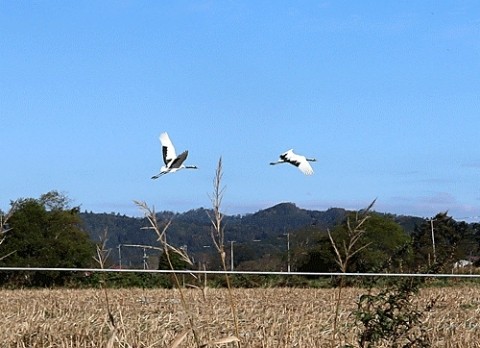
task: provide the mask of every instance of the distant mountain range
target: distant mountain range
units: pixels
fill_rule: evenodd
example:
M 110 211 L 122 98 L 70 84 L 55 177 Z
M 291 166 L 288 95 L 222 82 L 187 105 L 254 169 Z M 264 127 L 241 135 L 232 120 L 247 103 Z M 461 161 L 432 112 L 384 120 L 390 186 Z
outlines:
M 341 208 L 331 208 L 325 211 L 308 210 L 297 207 L 294 203 L 281 203 L 274 206 L 251 214 L 241 215 L 225 215 L 223 221 L 225 229 L 225 244 L 234 241 L 238 244 L 255 243 L 255 250 L 261 253 L 264 248 L 284 248 L 285 240 L 284 235 L 288 232 L 293 234 L 298 230 L 304 228 L 312 228 L 324 230 L 331 228 L 343 221 L 348 211 Z M 139 265 L 142 252 L 159 255 L 151 250 L 137 250 L 142 248 L 134 245 L 158 246 L 157 237 L 154 231 L 143 228 L 149 226 L 145 218 L 128 217 L 120 214 L 113 214 L 84 212 L 80 214 L 84 229 L 94 241 L 98 241 L 106 229 L 108 238 L 107 247 L 112 250 L 110 256 L 112 263 L 118 264 L 120 253 L 124 263 Z M 167 232 L 168 241 L 173 245 L 186 247 L 191 254 L 203 252 L 212 245 L 211 234 L 211 224 L 210 217 L 213 211 L 202 208 L 198 208 L 182 213 L 175 213 L 167 211 L 157 213 L 157 220 L 160 224 L 172 220 L 171 224 Z M 406 233 L 411 233 L 416 225 L 425 221 L 421 218 L 409 216 L 391 216 L 405 229 Z

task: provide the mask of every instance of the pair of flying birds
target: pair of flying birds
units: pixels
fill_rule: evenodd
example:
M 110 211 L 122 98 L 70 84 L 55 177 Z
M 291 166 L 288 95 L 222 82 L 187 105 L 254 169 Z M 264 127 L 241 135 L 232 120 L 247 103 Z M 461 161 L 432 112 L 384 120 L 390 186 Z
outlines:
M 188 151 L 183 152 L 177 156 L 173 144 L 165 131 L 159 138 L 162 146 L 162 150 L 164 165 L 162 166 L 159 174 L 152 176 L 152 179 L 156 179 L 165 174 L 175 172 L 181 169 L 197 169 L 197 166 L 191 165 L 185 165 L 183 164 L 188 155 Z M 295 154 L 292 149 L 291 149 L 279 155 L 279 160 L 269 163 L 272 165 L 283 163 L 289 163 L 297 167 L 300 171 L 306 175 L 313 175 L 313 170 L 309 162 L 317 161 L 315 159 Z

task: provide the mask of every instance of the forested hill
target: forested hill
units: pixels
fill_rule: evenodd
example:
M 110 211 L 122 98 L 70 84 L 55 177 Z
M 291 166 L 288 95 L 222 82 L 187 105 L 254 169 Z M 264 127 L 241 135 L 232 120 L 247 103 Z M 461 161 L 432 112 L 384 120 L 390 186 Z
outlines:
M 282 203 L 248 215 L 226 215 L 223 221 L 225 228 L 225 242 L 232 241 L 239 243 L 246 243 L 257 241 L 257 245 L 264 244 L 275 245 L 283 242 L 280 238 L 288 232 L 293 234 L 297 230 L 308 227 L 325 230 L 338 224 L 345 218 L 347 211 L 341 208 L 331 208 L 325 211 L 306 210 L 298 207 L 292 203 Z M 154 246 L 158 245 L 155 231 L 141 227 L 148 227 L 148 222 L 143 218 L 137 218 L 114 214 L 84 212 L 80 214 L 85 230 L 93 240 L 98 241 L 106 229 L 108 238 L 107 247 L 113 250 L 120 245 L 147 245 Z M 161 224 L 171 219 L 172 223 L 168 229 L 167 236 L 169 243 L 178 246 L 186 246 L 191 253 L 199 252 L 212 245 L 210 216 L 212 211 L 202 208 L 198 208 L 182 213 L 175 213 L 166 211 L 157 213 L 157 220 Z M 416 224 L 423 220 L 419 218 L 402 216 L 395 218 L 409 234 Z M 128 258 L 129 253 L 126 249 L 123 257 Z M 117 257 L 115 253 L 110 256 L 115 261 Z
M 332 208 L 325 211 L 312 211 L 299 208 L 294 203 L 283 203 L 248 215 L 226 215 L 223 220 L 225 228 L 225 240 L 233 240 L 241 242 L 274 238 L 288 231 L 293 231 L 300 228 L 313 225 L 319 228 L 330 228 L 342 221 L 347 211 L 339 208 Z M 133 244 L 156 245 L 156 234 L 151 230 L 141 228 L 148 226 L 148 222 L 142 218 L 128 217 L 124 215 L 114 214 L 85 212 L 80 214 L 85 230 L 93 240 L 98 241 L 106 228 L 108 237 L 108 247 L 115 247 L 119 244 Z M 171 219 L 172 223 L 167 231 L 169 241 L 176 245 L 185 245 L 193 251 L 211 244 L 211 237 L 210 232 L 211 224 L 210 217 L 213 211 L 202 208 L 198 208 L 182 213 L 175 213 L 167 211 L 157 213 L 157 219 L 160 224 Z

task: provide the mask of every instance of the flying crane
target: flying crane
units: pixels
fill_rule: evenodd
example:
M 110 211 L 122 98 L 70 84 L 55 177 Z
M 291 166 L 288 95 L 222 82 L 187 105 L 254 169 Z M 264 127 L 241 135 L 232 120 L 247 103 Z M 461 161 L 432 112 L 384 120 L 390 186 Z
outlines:
M 303 174 L 308 175 L 312 175 L 314 172 L 309 162 L 313 162 L 317 160 L 314 158 L 307 158 L 304 156 L 293 153 L 293 148 L 279 155 L 279 160 L 275 162 L 272 162 L 269 164 L 274 165 L 284 163 L 289 163 L 297 167 Z
M 162 166 L 159 174 L 152 176 L 152 179 L 156 179 L 165 174 L 172 173 L 182 169 L 197 169 L 197 166 L 193 165 L 185 165 L 183 164 L 186 159 L 188 155 L 188 151 L 183 152 L 177 156 L 173 144 L 170 139 L 167 133 L 165 132 L 160 134 L 159 138 L 162 146 L 162 150 L 164 165 Z

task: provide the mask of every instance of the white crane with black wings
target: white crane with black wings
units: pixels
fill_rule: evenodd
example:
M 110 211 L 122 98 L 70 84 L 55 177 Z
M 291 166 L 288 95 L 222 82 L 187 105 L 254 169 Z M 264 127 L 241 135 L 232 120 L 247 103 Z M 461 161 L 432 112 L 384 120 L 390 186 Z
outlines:
M 312 175 L 314 172 L 309 162 L 313 162 L 317 160 L 314 158 L 307 158 L 304 156 L 293 153 L 293 149 L 290 149 L 279 156 L 279 160 L 275 162 L 272 162 L 269 164 L 274 165 L 282 163 L 289 163 L 297 167 L 303 174 L 308 175 Z
M 164 164 L 161 168 L 160 173 L 156 175 L 152 176 L 152 179 L 156 179 L 165 174 L 172 173 L 182 169 L 197 169 L 197 166 L 193 165 L 185 165 L 183 164 L 186 159 L 188 155 L 188 151 L 183 152 L 177 156 L 173 144 L 170 139 L 167 133 L 161 133 L 159 138 L 162 146 L 162 152 Z

